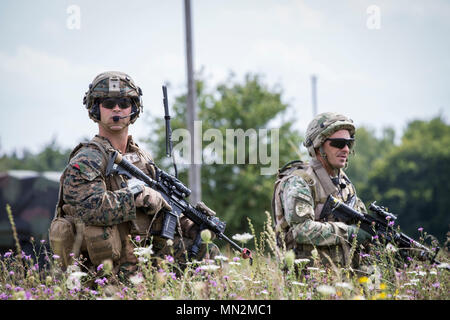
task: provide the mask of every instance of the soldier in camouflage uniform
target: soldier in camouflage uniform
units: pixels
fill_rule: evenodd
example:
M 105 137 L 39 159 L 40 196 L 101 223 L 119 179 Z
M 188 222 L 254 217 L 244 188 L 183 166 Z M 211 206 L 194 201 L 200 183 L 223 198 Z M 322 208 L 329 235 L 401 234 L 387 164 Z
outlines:
M 346 167 L 354 141 L 355 127 L 352 120 L 342 115 L 334 113 L 323 113 L 316 116 L 309 125 L 306 132 L 306 139 L 304 143 L 312 159 L 310 163 L 305 163 L 298 161 L 291 162 L 279 170 L 272 201 L 278 245 L 286 245 L 286 249 L 293 249 L 297 258 L 310 258 L 312 250 L 316 248 L 322 262 L 326 265 L 330 263 L 354 267 L 358 266 L 358 256 L 354 255 L 354 259 L 350 261 L 349 251 L 352 240 L 355 236 L 360 244 L 369 240 L 370 236 L 367 232 L 352 225 L 337 221 L 320 221 L 319 217 L 327 197 L 331 194 L 341 200 L 351 205 L 360 212 L 366 212 L 365 204 L 357 197 L 355 188 L 342 169 Z
M 93 81 L 85 95 L 83 102 L 88 110 L 90 118 L 98 124 L 99 132 L 90 142 L 79 144 L 71 153 L 69 162 L 60 179 L 60 195 L 56 210 L 55 218 L 50 229 L 50 242 L 54 250 L 60 254 L 65 267 L 71 262 L 70 255 L 81 253 L 95 266 L 106 261 L 112 261 L 116 272 L 125 270 L 128 272 L 136 269 L 137 259 L 133 251 L 134 247 L 132 240 L 139 238 L 141 244 L 152 241 L 152 249 L 157 256 L 172 255 L 179 261 L 184 261 L 185 253 L 192 243 L 197 231 L 195 225 L 184 217 L 180 219 L 178 234 L 173 242 L 167 241 L 159 236 L 162 227 L 163 215 L 161 209 L 171 210 L 170 206 L 163 198 L 160 193 L 149 187 L 141 186 L 140 193 L 133 193 L 124 176 L 117 174 L 106 176 L 106 167 L 111 154 L 115 151 L 121 152 L 122 156 L 155 180 L 154 163 L 150 155 L 139 147 L 128 133 L 128 126 L 136 121 L 143 109 L 141 96 L 142 92 L 129 76 L 121 72 L 106 72 L 98 75 Z M 199 256 L 207 250 L 201 250 Z

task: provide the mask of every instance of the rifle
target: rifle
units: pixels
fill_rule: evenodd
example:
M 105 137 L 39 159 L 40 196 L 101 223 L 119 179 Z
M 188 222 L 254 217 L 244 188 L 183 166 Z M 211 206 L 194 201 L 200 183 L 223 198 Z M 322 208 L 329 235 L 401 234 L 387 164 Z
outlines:
M 387 211 L 387 209 L 381 206 L 376 205 L 374 201 L 368 208 L 375 214 L 373 216 L 356 211 L 350 206 L 339 200 L 331 195 L 329 195 L 325 203 L 320 216 L 320 221 L 327 221 L 329 216 L 331 215 L 337 220 L 349 224 L 360 222 L 360 228 L 367 232 L 373 236 L 378 236 L 379 239 L 383 239 L 388 243 L 396 244 L 400 249 L 406 249 L 415 248 L 420 250 L 420 257 L 423 257 L 427 259 L 433 264 L 440 264 L 442 263 L 435 259 L 440 248 L 436 248 L 435 252 L 406 235 L 393 229 L 389 222 L 398 219 L 395 215 Z M 450 270 L 450 266 L 446 266 L 447 270 Z

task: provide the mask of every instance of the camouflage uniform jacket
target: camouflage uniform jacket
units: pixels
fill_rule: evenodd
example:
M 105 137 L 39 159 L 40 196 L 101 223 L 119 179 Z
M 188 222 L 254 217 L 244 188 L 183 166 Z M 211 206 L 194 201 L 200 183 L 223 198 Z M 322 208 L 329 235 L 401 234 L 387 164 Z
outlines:
M 328 256 L 334 263 L 349 264 L 348 228 L 346 224 L 337 221 L 329 220 L 325 222 L 318 219 L 329 193 L 344 201 L 348 201 L 353 196 L 357 199 L 353 207 L 359 211 L 366 212 L 363 202 L 357 198 L 355 188 L 341 169 L 338 183 L 334 184 L 331 178 L 318 160 L 314 159 L 309 164 L 298 161 L 285 169 L 279 170 L 278 177 L 275 185 L 272 203 L 278 244 L 285 243 L 288 250 L 293 248 L 298 258 L 309 258 L 313 249 L 317 249 L 323 262 L 329 265 Z M 358 263 L 353 260 L 353 264 Z
M 138 235 L 144 238 L 152 234 L 159 234 L 162 224 L 162 216 L 157 213 L 152 217 L 147 215 L 144 208 L 136 208 L 134 196 L 127 186 L 126 178 L 117 174 L 110 176 L 106 176 L 106 168 L 111 152 L 115 151 L 108 139 L 97 135 L 90 142 L 80 144 L 72 151 L 69 162 L 61 178 L 60 200 L 57 206 L 57 214 L 64 216 L 68 215 L 82 220 L 86 226 L 107 227 L 117 225 L 122 243 L 121 263 L 129 262 L 136 263 L 136 258 L 133 253 L 133 247 L 128 235 L 134 237 Z M 129 135 L 126 152 L 123 156 L 145 173 L 154 179 L 155 175 L 152 158 L 135 144 Z M 85 250 L 86 244 L 82 244 L 81 252 Z

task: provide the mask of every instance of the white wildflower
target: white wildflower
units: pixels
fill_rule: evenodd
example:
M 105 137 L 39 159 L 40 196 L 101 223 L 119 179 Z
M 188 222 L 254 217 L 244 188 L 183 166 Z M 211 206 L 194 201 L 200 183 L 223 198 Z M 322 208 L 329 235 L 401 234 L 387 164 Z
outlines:
M 151 244 L 149 247 L 139 247 L 134 249 L 133 251 L 136 256 L 141 257 L 145 257 L 143 256 L 150 257 L 152 253 L 153 255 L 152 246 Z
M 310 262 L 310 259 L 305 258 L 303 259 L 295 259 L 294 262 L 295 264 L 299 264 L 304 263 L 306 264 Z
M 205 271 L 214 271 L 220 268 L 220 266 L 214 265 L 202 265 L 204 266 L 200 266 L 199 269 Z
M 72 272 L 68 277 L 66 281 L 66 286 L 69 290 L 76 289 L 80 290 L 81 288 L 81 278 L 88 275 L 87 274 L 87 273 L 76 271 L 74 272 Z
M 294 285 L 301 286 L 306 286 L 306 284 L 301 282 L 296 281 L 292 281 L 293 286 Z
M 135 285 L 137 285 L 143 282 L 144 280 L 144 279 L 141 273 L 139 273 L 134 275 L 130 277 L 129 278 L 130 282 L 134 284 Z
M 316 271 L 321 270 L 319 268 L 315 267 L 307 267 L 307 270 L 310 271 Z
M 442 263 L 438 265 L 437 264 L 437 268 L 448 268 L 450 265 L 449 263 Z
M 243 233 L 245 234 L 236 234 L 232 236 L 232 240 L 233 239 L 240 242 L 245 243 L 252 239 L 254 236 L 248 233 Z
M 390 243 L 388 243 L 385 248 L 386 248 L 387 251 L 391 253 L 394 253 L 398 251 L 398 250 L 395 246 Z
M 335 294 L 336 292 L 335 288 L 331 286 L 327 285 L 321 285 L 317 287 L 317 291 L 322 294 L 324 295 L 328 295 Z
M 222 255 L 218 255 L 214 257 L 214 259 L 222 261 L 227 261 L 228 259 L 228 257 Z
M 353 289 L 353 285 L 351 283 L 343 282 L 339 282 L 341 283 L 336 283 L 335 286 L 341 288 L 351 290 Z

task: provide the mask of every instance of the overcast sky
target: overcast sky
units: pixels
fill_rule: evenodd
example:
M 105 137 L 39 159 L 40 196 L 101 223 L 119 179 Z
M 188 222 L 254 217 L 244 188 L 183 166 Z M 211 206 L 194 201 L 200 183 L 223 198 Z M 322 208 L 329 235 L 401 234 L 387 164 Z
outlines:
M 234 72 L 238 81 L 248 72 L 261 74 L 268 87 L 280 86 L 283 90 L 282 100 L 291 106 L 291 115 L 297 119 L 297 128 L 304 131 L 312 116 L 310 78 L 313 73 L 318 76 L 318 112 L 333 111 L 348 115 L 359 125 L 367 125 L 379 130 L 386 126 L 393 126 L 399 134 L 411 119 L 428 119 L 441 113 L 448 123 L 450 107 L 450 1 L 446 0 L 370 0 L 316 0 L 312 1 L 288 0 L 194 0 L 192 4 L 194 55 L 195 71 L 202 69 L 210 87 L 227 79 L 229 73 Z M 2 0 L 0 4 L 0 153 L 26 149 L 36 152 L 55 137 L 58 144 L 65 148 L 73 148 L 82 138 L 96 135 L 97 125 L 89 119 L 81 100 L 89 84 L 98 73 L 109 70 L 119 70 L 128 73 L 143 90 L 144 114 L 129 130 L 139 140 L 149 134 L 145 118 L 163 115 L 161 84 L 170 82 L 169 101 L 186 90 L 184 8 L 182 0 L 153 1 L 76 1 L 22 1 Z

